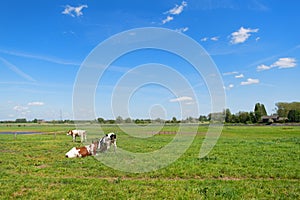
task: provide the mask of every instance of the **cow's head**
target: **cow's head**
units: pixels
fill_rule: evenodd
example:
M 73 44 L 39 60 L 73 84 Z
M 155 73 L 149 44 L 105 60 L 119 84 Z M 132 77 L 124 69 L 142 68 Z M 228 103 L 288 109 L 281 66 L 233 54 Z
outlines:
M 75 147 L 73 147 L 70 151 L 65 154 L 65 155 L 67 158 L 71 158 L 80 157 L 80 152 L 79 154 L 80 149 L 78 149 Z
M 73 135 L 72 129 L 71 131 L 70 129 L 67 133 L 67 135 Z
M 114 133 L 109 133 L 107 136 L 109 137 L 112 143 L 114 143 L 116 140 L 116 134 Z

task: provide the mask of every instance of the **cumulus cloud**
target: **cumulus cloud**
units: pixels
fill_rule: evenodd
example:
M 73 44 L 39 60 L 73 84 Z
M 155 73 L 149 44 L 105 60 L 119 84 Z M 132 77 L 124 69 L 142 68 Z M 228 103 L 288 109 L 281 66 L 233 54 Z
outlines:
M 30 102 L 26 105 L 31 106 L 43 106 L 44 104 L 44 102 Z
M 284 68 L 292 68 L 296 66 L 296 60 L 293 58 L 278 58 L 280 59 L 273 64 L 272 63 L 272 67 L 278 67 L 279 69 Z
M 250 33 L 255 33 L 259 31 L 259 29 L 254 29 L 241 27 L 238 31 L 231 33 L 231 43 L 234 44 L 244 43 L 251 35 Z
M 180 97 L 168 100 L 171 102 L 178 102 L 187 101 L 191 101 L 194 99 L 192 98 L 187 96 L 184 96 Z
M 84 8 L 88 8 L 88 6 L 86 5 L 81 5 L 77 7 L 69 6 L 71 5 L 66 5 L 64 11 L 63 10 L 62 14 L 68 15 L 72 17 L 78 16 L 76 17 L 78 17 L 82 15 L 83 15 L 82 11 Z
M 244 78 L 244 75 L 242 74 L 238 75 L 236 75 L 235 78 Z
M 284 68 L 291 68 L 296 67 L 297 63 L 296 64 L 296 59 L 294 58 L 290 58 L 286 57 L 288 58 L 280 58 L 272 64 L 270 66 L 263 64 L 262 64 L 258 66 L 257 67 L 257 71 L 260 71 L 269 70 L 273 68 L 283 69 Z
M 173 20 L 174 18 L 171 16 L 167 16 L 167 18 L 163 20 L 162 21 L 163 25 L 164 24 Z
M 258 84 L 259 83 L 259 79 L 256 79 L 248 78 L 247 81 L 243 82 L 241 82 L 241 85 L 245 85 Z
M 182 1 L 181 5 L 175 5 L 175 7 L 166 12 L 165 13 L 165 14 L 178 15 L 181 13 L 182 13 L 182 12 L 184 8 L 185 7 L 187 6 L 187 2 L 183 1 Z
M 258 66 L 257 67 L 257 71 L 261 71 L 268 70 L 272 68 L 271 66 L 267 66 L 267 65 L 262 64 Z

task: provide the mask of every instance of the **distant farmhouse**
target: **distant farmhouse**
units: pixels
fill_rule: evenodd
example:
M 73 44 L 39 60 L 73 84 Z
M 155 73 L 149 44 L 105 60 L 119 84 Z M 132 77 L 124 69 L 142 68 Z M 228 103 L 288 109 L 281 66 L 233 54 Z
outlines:
M 282 123 L 287 121 L 289 119 L 286 117 L 279 117 L 278 115 L 274 114 L 275 115 L 267 116 L 262 116 L 261 118 L 261 122 L 264 123 L 269 123 L 267 124 L 276 123 Z

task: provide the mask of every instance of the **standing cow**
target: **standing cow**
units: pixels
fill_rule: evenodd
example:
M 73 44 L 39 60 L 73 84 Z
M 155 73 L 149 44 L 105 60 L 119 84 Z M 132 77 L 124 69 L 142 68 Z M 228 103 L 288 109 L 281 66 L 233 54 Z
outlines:
M 80 137 L 81 138 L 81 142 L 86 141 L 87 139 L 87 135 L 86 130 L 69 130 L 67 134 L 68 135 L 72 136 L 73 140 L 74 143 L 76 141 L 76 137 Z

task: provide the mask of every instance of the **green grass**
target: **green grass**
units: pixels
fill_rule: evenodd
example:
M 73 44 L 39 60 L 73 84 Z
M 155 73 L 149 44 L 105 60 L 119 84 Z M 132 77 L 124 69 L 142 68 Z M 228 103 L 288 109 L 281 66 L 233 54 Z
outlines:
M 64 157 L 65 153 L 74 146 L 82 146 L 79 142 L 73 143 L 71 137 L 66 136 L 66 132 L 73 125 L 34 125 L 22 127 L 9 127 L 1 125 L 0 131 L 42 131 L 48 134 L 36 135 L 10 135 L 0 134 L 0 199 L 128 199 L 300 199 L 300 127 L 264 126 L 225 126 L 223 132 L 216 145 L 207 157 L 203 158 L 198 157 L 201 144 L 207 127 L 203 126 L 199 127 L 197 136 L 191 146 L 178 160 L 167 167 L 153 172 L 136 174 L 117 171 L 106 166 L 92 157 L 69 159 Z M 116 126 L 104 126 L 102 131 L 107 132 L 113 131 L 118 133 L 118 146 L 129 151 L 138 152 L 147 152 L 160 148 L 172 140 L 175 135 L 158 135 L 148 138 L 134 138 L 124 133 Z M 177 127 L 167 126 L 163 130 L 168 131 L 176 131 Z M 184 130 L 188 132 L 193 129 L 187 126 Z M 151 125 L 145 129 L 151 130 Z M 96 131 L 91 128 L 90 132 Z

